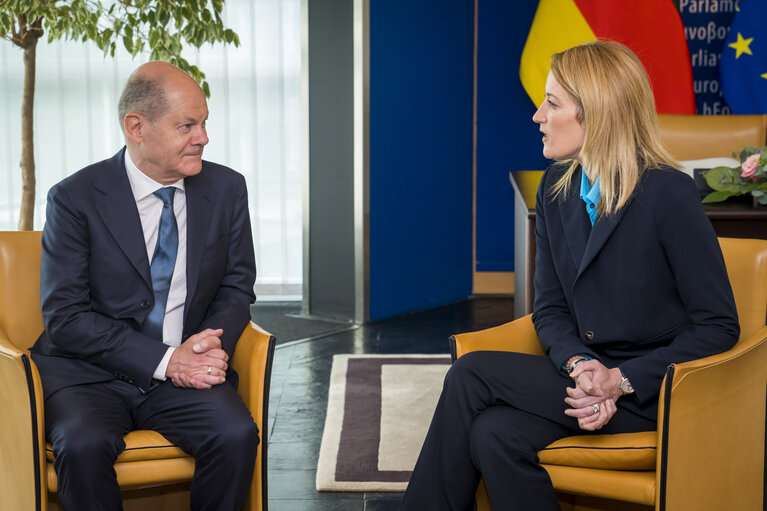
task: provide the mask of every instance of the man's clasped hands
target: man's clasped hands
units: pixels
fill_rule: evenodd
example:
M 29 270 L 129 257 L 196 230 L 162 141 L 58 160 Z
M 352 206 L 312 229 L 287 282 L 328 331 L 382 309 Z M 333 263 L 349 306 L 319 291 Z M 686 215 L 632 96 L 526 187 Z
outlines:
M 220 337 L 224 331 L 220 329 L 207 329 L 199 333 L 191 336 L 173 351 L 167 367 L 166 374 L 176 387 L 200 389 L 208 389 L 225 381 L 229 357 L 222 347 Z

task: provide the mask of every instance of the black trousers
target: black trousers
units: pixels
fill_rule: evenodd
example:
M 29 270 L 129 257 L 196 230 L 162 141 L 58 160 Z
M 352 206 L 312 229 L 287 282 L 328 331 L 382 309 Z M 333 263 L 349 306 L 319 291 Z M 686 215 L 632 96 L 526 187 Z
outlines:
M 191 506 L 193 510 L 241 510 L 246 500 L 252 479 L 259 440 L 258 429 L 249 412 L 232 385 L 226 382 L 207 390 L 179 389 L 168 380 L 144 395 L 137 387 L 120 380 L 68 387 L 55 392 L 45 402 L 46 431 L 55 455 L 54 465 L 58 479 L 58 496 L 63 509 L 75 511 L 97 510 L 112 511 L 122 509 L 122 498 L 113 465 L 118 455 L 125 447 L 123 436 L 129 431 L 139 429 L 156 430 L 195 458 L 195 471 L 191 487 Z
M 547 357 L 515 353 L 481 351 L 467 354 L 456 361 L 449 371 L 428 432 L 404 497 L 402 509 L 409 511 L 467 511 L 473 509 L 474 497 L 480 478 L 484 477 L 493 511 L 517 510 L 558 511 L 559 507 L 548 473 L 538 464 L 537 452 L 555 440 L 575 434 L 588 434 L 578 427 L 577 419 L 565 415 L 566 386 L 575 386 L 571 379 L 561 374 Z M 617 412 L 607 425 L 596 433 L 636 432 L 656 429 L 656 423 L 622 408 L 619 399 Z

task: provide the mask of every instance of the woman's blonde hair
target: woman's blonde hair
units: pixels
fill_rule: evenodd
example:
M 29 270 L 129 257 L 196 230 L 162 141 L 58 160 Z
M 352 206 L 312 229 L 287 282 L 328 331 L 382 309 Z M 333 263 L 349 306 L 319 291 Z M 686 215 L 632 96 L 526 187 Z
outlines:
M 556 80 L 574 100 L 578 107 L 578 121 L 585 125 L 585 137 L 578 159 L 592 179 L 600 178 L 601 199 L 597 207 L 599 215 L 612 215 L 629 201 L 643 171 L 648 168 L 657 168 L 663 165 L 674 166 L 678 165 L 661 143 L 653 93 L 645 70 L 637 56 L 624 45 L 610 41 L 591 41 L 553 55 L 551 59 L 551 71 Z M 573 160 L 567 171 L 552 187 L 552 195 L 567 194 L 579 162 Z

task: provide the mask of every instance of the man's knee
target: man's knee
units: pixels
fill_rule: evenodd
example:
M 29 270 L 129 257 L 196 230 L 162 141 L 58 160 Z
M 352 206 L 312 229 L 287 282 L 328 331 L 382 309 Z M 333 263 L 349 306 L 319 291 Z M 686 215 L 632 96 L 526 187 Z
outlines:
M 241 445 L 246 445 L 250 446 L 254 449 L 258 446 L 260 441 L 259 434 L 259 428 L 252 419 L 250 420 L 243 420 L 236 428 L 232 436 L 235 438 L 234 442 Z
M 217 436 L 216 441 L 220 448 L 225 449 L 232 453 L 247 453 L 252 452 L 254 457 L 257 448 L 260 442 L 259 429 L 251 417 L 234 420 L 228 421 L 225 427 L 220 430 Z
M 58 465 L 65 463 L 69 465 L 84 465 L 88 466 L 101 465 L 112 465 L 125 446 L 122 436 L 97 428 L 81 426 L 77 427 L 62 428 L 54 434 L 55 438 L 51 438 L 53 450 Z

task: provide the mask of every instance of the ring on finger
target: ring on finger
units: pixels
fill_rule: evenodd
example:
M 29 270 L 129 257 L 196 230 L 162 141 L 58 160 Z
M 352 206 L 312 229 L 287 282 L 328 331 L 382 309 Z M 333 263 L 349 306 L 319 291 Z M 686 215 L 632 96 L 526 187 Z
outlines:
M 595 414 L 599 413 L 600 409 L 599 404 L 597 403 L 593 404 L 592 405 L 592 409 L 594 414 Z
M 210 375 L 212 370 L 211 366 L 209 365 L 207 368 L 207 374 Z

